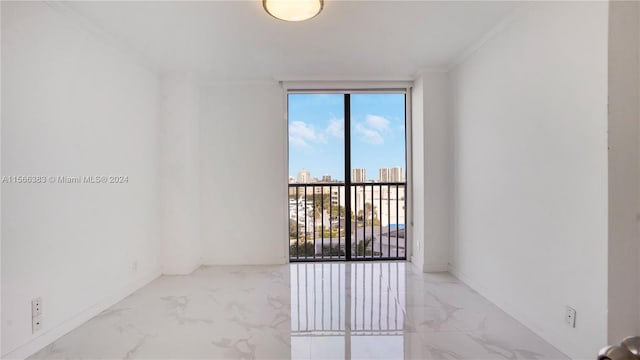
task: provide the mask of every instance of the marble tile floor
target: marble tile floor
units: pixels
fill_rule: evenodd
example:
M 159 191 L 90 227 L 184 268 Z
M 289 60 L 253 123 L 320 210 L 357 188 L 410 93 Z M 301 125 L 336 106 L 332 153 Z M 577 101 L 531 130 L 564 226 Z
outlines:
M 424 275 L 408 262 L 359 262 L 355 263 L 299 263 L 275 266 L 202 267 L 188 276 L 162 276 L 32 356 L 31 359 L 472 359 L 563 359 L 567 357 L 451 275 L 444 273 Z

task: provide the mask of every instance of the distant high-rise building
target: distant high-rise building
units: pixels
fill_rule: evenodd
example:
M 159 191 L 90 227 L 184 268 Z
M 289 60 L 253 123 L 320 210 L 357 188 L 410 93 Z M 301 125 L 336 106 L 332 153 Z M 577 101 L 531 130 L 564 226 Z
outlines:
M 378 177 L 379 182 L 389 182 L 390 180 L 389 172 L 390 174 L 389 168 L 380 168 L 379 171 L 379 179 Z
M 291 176 L 289 176 L 289 183 L 295 183 L 295 178 Z
M 366 180 L 366 169 L 362 168 L 354 168 L 352 171 L 352 177 L 351 181 L 354 182 L 365 182 Z
M 403 182 L 404 178 L 403 167 L 394 167 L 392 168 L 379 168 L 379 182 Z
M 332 180 L 332 179 L 331 175 L 326 174 L 328 175 L 323 175 L 322 178 L 322 182 L 331 182 Z
M 307 170 L 302 170 L 298 172 L 297 177 L 298 183 L 308 183 L 312 180 L 310 172 Z
M 403 168 L 401 167 L 395 167 L 388 169 L 389 175 L 389 181 L 392 182 L 402 182 L 404 181 L 404 177 Z

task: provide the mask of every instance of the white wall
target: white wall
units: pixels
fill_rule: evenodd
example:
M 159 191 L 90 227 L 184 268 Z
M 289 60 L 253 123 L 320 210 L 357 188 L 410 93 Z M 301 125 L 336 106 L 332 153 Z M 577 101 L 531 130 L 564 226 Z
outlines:
M 160 191 L 159 195 L 160 213 L 160 254 L 163 274 L 189 274 L 201 264 L 202 240 L 200 236 L 200 188 L 199 134 L 200 118 L 199 88 L 190 75 L 177 73 L 167 73 L 160 76 L 160 109 L 159 113 L 160 141 L 159 153 L 162 160 L 159 165 Z
M 452 191 L 451 124 L 449 114 L 450 82 L 448 73 L 442 72 L 431 72 L 423 75 L 424 91 L 424 164 L 424 200 L 425 214 L 423 219 L 424 225 L 424 245 L 420 250 L 424 255 L 424 271 L 447 271 L 450 258 L 452 205 L 453 196 Z
M 607 234 L 608 230 L 607 181 L 607 60 L 608 2 L 538 2 L 526 5 L 501 26 L 485 44 L 454 69 L 452 76 L 455 150 L 455 240 L 452 269 L 459 277 L 492 301 L 573 358 L 592 358 L 599 348 L 606 344 L 607 308 Z M 569 305 L 577 310 L 577 328 L 571 328 L 564 323 L 565 305 Z
M 425 199 L 424 187 L 425 183 L 424 128 L 424 85 L 423 76 L 418 76 L 413 85 L 411 92 L 412 99 L 411 100 L 412 139 L 411 143 L 412 147 L 412 200 L 413 222 L 412 226 L 413 250 L 411 258 L 411 262 L 419 268 L 424 269 L 425 206 Z
M 82 176 L 87 175 L 128 175 L 128 184 L 2 184 L 2 345 L 5 358 L 25 356 L 73 328 L 159 274 L 157 235 L 157 162 L 157 79 L 155 73 L 133 61 L 131 56 L 101 40 L 45 4 L 28 2 L 16 3 L 2 2 L 2 109 L 2 175 Z M 38 334 L 31 335 L 31 299 L 38 296 L 43 298 L 43 328 Z
M 639 34 L 637 2 L 615 1 L 610 3 L 609 26 L 609 121 L 608 129 L 609 139 L 609 207 L 608 296 L 608 343 L 617 344 L 626 336 L 640 334 L 638 325 L 639 311 L 638 301 L 640 277 L 638 277 L 639 250 L 638 225 L 638 169 L 639 160 L 638 151 L 639 128 L 638 123 L 638 85 L 638 38 Z
M 245 83 L 223 83 L 203 88 L 201 94 L 201 204 L 203 248 L 203 263 L 208 264 L 272 264 L 288 262 L 287 183 L 287 126 L 284 114 L 282 90 L 276 82 L 249 82 Z
M 447 271 L 450 258 L 451 239 L 452 197 L 451 129 L 449 114 L 449 75 L 445 72 L 425 72 L 418 77 L 414 84 L 412 95 L 413 174 L 414 186 L 414 263 L 425 271 Z

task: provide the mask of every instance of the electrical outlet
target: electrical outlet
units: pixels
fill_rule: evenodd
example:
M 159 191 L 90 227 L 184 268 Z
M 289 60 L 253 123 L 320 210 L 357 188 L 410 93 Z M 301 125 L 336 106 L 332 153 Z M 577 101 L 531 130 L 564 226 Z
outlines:
M 138 265 L 137 261 L 133 261 L 131 267 L 131 271 L 134 273 L 136 273 L 138 269 Z
M 32 318 L 34 318 L 42 315 L 42 300 L 39 296 L 38 298 L 32 299 L 31 306 L 32 304 Z
M 32 319 L 32 333 L 35 333 L 41 329 L 42 325 L 42 316 L 38 316 L 33 318 Z
M 43 298 L 40 297 L 32 299 L 31 303 L 32 307 L 32 333 L 34 333 L 40 330 L 42 325 L 42 311 L 43 313 L 42 304 L 42 299 Z
M 565 322 L 574 329 L 576 326 L 576 310 L 568 306 L 566 307 L 565 318 Z

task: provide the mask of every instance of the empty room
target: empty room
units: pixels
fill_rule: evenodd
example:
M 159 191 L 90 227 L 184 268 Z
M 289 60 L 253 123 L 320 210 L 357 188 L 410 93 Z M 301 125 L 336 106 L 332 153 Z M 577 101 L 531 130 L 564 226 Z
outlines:
M 1 359 L 575 359 L 640 360 L 640 1 L 404 1 L 400 0 L 54 1 L 1 1 L 0 6 L 0 179 Z

